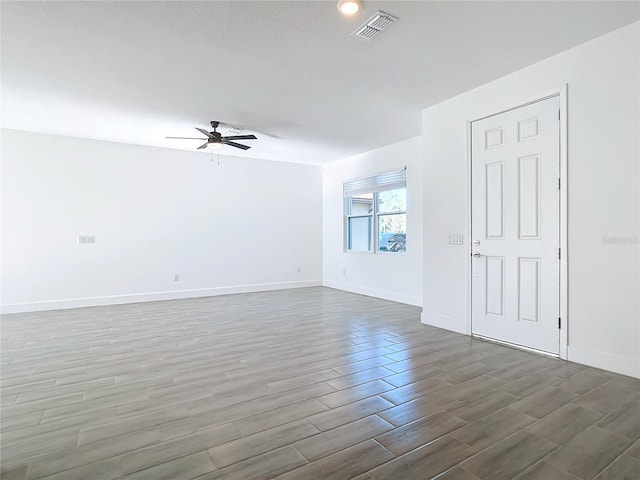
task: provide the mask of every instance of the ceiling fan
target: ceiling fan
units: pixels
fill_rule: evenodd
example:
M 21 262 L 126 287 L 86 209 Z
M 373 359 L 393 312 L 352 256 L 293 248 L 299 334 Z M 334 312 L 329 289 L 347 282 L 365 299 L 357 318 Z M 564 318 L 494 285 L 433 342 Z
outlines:
M 233 140 L 252 140 L 258 138 L 254 135 L 241 135 L 223 136 L 217 129 L 221 122 L 217 121 L 211 121 L 210 123 L 213 131 L 209 132 L 204 129 L 196 127 L 194 128 L 206 136 L 206 138 L 184 137 L 165 137 L 168 139 L 190 139 L 205 140 L 207 141 L 196 149 L 204 149 L 208 147 L 215 149 L 220 149 L 223 145 L 227 145 L 246 150 L 252 147 L 238 143 Z

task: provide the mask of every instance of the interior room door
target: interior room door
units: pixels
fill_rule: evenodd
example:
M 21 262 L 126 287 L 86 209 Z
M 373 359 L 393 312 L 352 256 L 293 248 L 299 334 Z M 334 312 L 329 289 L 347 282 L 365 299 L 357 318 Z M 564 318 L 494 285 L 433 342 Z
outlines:
M 559 353 L 559 329 L 560 267 L 559 232 L 560 215 L 559 200 L 559 140 L 559 97 L 556 96 L 490 117 L 472 123 L 471 181 L 472 197 L 472 333 L 478 335 L 555 354 Z

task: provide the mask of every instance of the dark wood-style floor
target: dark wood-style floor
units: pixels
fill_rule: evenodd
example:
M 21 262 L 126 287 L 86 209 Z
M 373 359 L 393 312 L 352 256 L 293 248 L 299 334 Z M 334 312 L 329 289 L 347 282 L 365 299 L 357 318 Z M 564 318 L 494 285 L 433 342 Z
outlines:
M 640 479 L 640 381 L 631 378 L 491 344 L 419 324 L 419 308 L 324 288 L 305 289 L 3 316 L 2 323 L 2 479 L 108 480 L 113 479 L 350 479 L 402 480 L 438 478 L 444 480 L 492 479 Z

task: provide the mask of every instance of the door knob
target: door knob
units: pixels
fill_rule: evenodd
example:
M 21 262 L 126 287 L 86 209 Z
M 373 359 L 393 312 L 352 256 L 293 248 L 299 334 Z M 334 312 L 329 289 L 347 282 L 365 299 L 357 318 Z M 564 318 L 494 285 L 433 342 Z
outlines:
M 479 252 L 474 252 L 476 253 L 472 253 L 471 256 L 475 258 L 478 258 L 482 256 Z

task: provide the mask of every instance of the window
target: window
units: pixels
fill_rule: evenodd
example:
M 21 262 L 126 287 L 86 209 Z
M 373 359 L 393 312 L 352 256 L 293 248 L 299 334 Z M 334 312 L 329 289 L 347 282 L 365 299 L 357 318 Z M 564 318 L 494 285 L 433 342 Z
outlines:
M 349 251 L 398 253 L 406 251 L 406 170 L 402 169 L 344 183 L 344 200 L 345 250 Z

